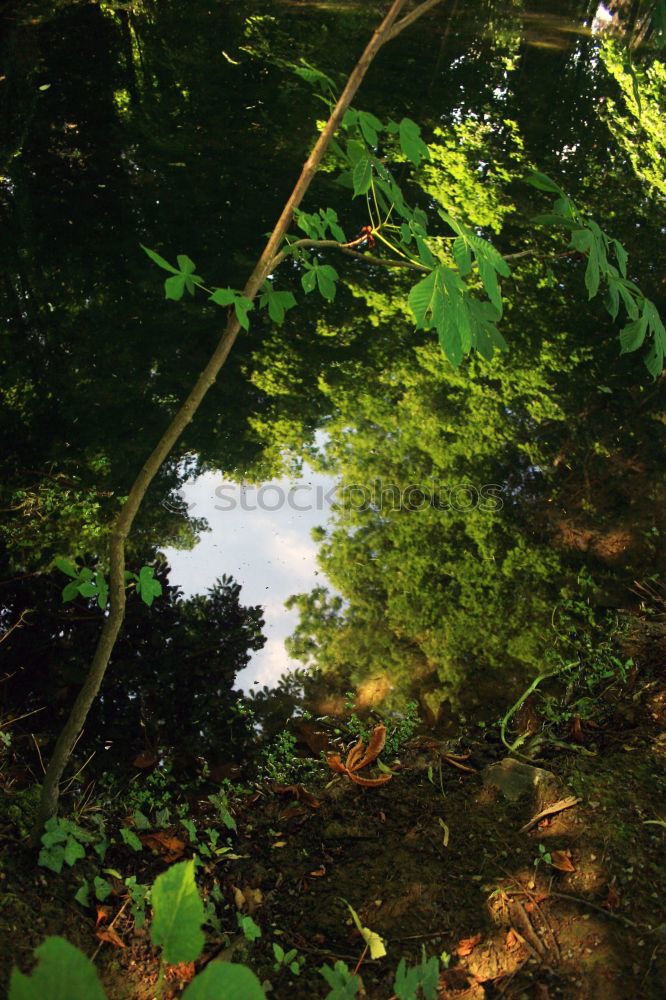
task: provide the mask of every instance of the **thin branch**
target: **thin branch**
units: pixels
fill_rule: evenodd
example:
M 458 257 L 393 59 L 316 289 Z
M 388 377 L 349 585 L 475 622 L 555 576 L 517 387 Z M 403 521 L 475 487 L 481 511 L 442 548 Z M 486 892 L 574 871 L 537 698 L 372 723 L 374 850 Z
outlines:
M 304 238 L 291 243 L 289 249 L 280 252 L 271 263 L 271 274 L 289 256 L 292 248 L 303 248 L 336 249 L 350 256 L 363 260 L 368 263 L 389 267 L 405 267 L 428 273 L 433 269 L 414 262 L 382 258 L 363 252 L 356 251 L 335 240 L 316 240 Z
M 45 821 L 57 811 L 60 780 L 79 734 L 82 730 L 91 706 L 98 693 L 125 616 L 125 543 L 148 488 L 181 435 L 194 416 L 225 362 L 241 328 L 234 310 L 230 315 L 225 329 L 213 353 L 189 394 L 138 474 L 112 528 L 110 539 L 109 613 L 105 620 L 89 671 L 54 748 L 44 779 L 38 815 L 31 836 L 32 844 L 37 844 Z M 290 226 L 295 209 L 299 206 L 313 179 L 333 137 L 377 52 L 388 39 L 406 0 L 394 0 L 381 24 L 377 28 L 352 72 L 332 113 L 306 161 L 273 231 L 243 290 L 243 294 L 250 302 L 254 299 L 270 271 L 271 264 Z M 401 22 L 401 30 L 435 4 L 428 0 Z
M 426 13 L 440 2 L 440 0 L 425 0 L 422 4 L 409 14 L 396 23 L 388 33 L 385 42 L 392 40 L 406 28 Z

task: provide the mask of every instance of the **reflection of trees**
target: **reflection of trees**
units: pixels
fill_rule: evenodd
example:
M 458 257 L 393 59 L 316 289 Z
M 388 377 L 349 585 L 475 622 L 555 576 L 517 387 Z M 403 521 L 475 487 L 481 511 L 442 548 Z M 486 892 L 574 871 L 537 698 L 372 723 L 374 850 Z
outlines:
M 239 584 L 224 576 L 205 594 L 184 599 L 178 588 L 168 585 L 168 566 L 158 570 L 165 594 L 148 609 L 136 597 L 130 598 L 124 632 L 118 646 L 100 698 L 94 708 L 79 748 L 80 752 L 109 747 L 103 760 L 128 763 L 141 749 L 174 746 L 211 757 L 229 757 L 237 740 L 246 734 L 233 721 L 232 707 L 240 697 L 232 692 L 236 674 L 248 664 L 251 653 L 264 646 L 262 608 L 241 605 Z M 62 575 L 56 574 L 18 581 L 0 587 L 0 632 L 10 627 L 24 609 L 31 608 L 26 625 L 12 633 L 3 646 L 2 714 L 6 717 L 41 708 L 28 724 L 28 731 L 52 732 L 56 730 L 89 666 L 89 650 L 99 631 L 101 611 L 82 600 L 64 607 L 61 602 Z

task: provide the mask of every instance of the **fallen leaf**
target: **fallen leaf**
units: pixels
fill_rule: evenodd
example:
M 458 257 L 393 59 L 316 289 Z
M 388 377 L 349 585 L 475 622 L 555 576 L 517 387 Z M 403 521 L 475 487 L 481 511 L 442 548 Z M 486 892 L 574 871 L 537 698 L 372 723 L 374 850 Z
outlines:
M 456 951 L 459 957 L 464 957 L 470 954 L 481 940 L 481 933 L 479 933 L 474 936 L 466 939 L 462 939 L 458 944 Z
M 184 842 L 178 838 L 161 832 L 144 834 L 139 837 L 142 844 L 148 847 L 164 857 L 166 861 L 171 863 L 180 859 L 185 850 L 186 846 Z
M 107 923 L 111 912 L 110 907 L 103 906 L 98 906 L 97 908 L 96 925 L 97 928 L 101 923 Z
M 110 943 L 122 948 L 126 947 L 125 944 L 112 927 L 98 929 L 96 932 L 96 937 L 101 941 Z
M 570 796 L 546 807 L 534 816 L 521 828 L 519 832 L 525 832 L 545 817 L 553 815 L 570 808 L 582 801 L 580 797 Z
M 190 982 L 194 978 L 195 970 L 195 962 L 182 962 L 176 964 L 167 966 L 165 976 L 168 981 Z
M 345 774 L 354 782 L 365 787 L 376 787 L 383 784 L 392 779 L 393 773 L 384 774 L 374 779 L 360 777 L 356 772 L 374 762 L 385 745 L 386 735 L 386 727 L 382 725 L 376 725 L 366 750 L 361 739 L 350 749 L 344 765 L 339 754 L 333 752 L 326 757 L 329 767 L 339 773 Z
M 619 908 L 621 902 L 620 897 L 616 889 L 612 884 L 608 888 L 608 894 L 607 898 L 602 905 L 609 910 L 615 910 Z
M 570 722 L 569 737 L 572 742 L 581 744 L 585 742 L 585 735 L 582 726 L 582 721 L 580 716 L 575 716 Z
M 378 817 L 381 823 L 385 823 L 386 821 L 386 815 L 383 810 L 379 810 Z
M 286 846 L 287 842 L 285 841 L 277 841 L 270 846 L 273 848 L 281 848 L 285 846 Z
M 313 808 L 320 808 L 320 801 L 300 784 L 284 785 L 279 785 L 275 784 L 272 789 L 279 794 L 292 794 L 297 800 L 305 802 Z
M 139 768 L 148 768 L 153 766 L 158 762 L 159 758 L 158 754 L 153 751 L 145 750 L 137 755 L 133 761 L 133 766 Z
M 442 818 L 438 818 L 439 825 L 443 828 L 444 832 L 443 837 L 443 846 L 448 847 L 449 839 L 449 829 L 447 825 Z
M 256 909 L 263 901 L 263 895 L 260 889 L 247 886 L 240 888 L 232 885 L 235 904 L 238 910 L 246 909 L 249 915 L 252 916 Z
M 347 901 L 343 900 L 349 909 L 354 922 L 370 951 L 370 957 L 373 960 L 386 956 L 386 950 L 384 941 L 379 934 L 362 925 L 357 913 Z
M 551 851 L 551 866 L 563 872 L 572 872 L 576 870 L 570 858 L 565 851 Z
M 516 933 L 513 928 L 510 928 L 506 935 L 505 942 L 505 946 L 509 951 L 514 950 L 518 947 L 520 947 L 521 943 Z
M 320 868 L 310 872 L 308 874 L 309 877 L 323 877 L 326 875 L 326 871 L 325 866 L 322 865 Z

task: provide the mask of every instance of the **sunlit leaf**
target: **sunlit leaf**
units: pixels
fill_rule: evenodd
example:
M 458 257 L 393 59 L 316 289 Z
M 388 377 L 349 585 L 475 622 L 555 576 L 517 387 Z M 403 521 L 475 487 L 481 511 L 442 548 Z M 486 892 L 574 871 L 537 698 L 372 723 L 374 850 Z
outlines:
M 199 957 L 203 949 L 204 937 L 201 927 L 205 919 L 204 908 L 195 883 L 194 874 L 194 860 L 187 860 L 174 865 L 157 877 L 152 889 L 153 920 L 151 927 L 151 940 L 156 947 L 161 947 L 163 960 L 171 964 L 194 961 Z
M 95 966 L 80 950 L 61 937 L 49 937 L 34 952 L 39 962 L 30 975 L 25 975 L 15 968 L 12 972 L 9 989 L 9 1000 L 73 1000 L 106 1000 L 106 995 L 99 980 Z

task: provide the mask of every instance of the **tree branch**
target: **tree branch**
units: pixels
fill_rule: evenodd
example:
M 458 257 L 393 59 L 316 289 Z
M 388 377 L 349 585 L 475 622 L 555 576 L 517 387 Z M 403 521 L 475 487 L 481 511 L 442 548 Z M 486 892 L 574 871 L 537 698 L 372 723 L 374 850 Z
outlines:
M 394 24 L 388 32 L 384 42 L 385 43 L 393 39 L 406 28 L 426 13 L 440 2 L 440 0 L 425 0 L 422 4 L 409 14 Z
M 228 356 L 240 329 L 236 315 L 232 312 L 218 344 L 196 383 L 137 476 L 112 528 L 110 539 L 110 606 L 88 674 L 55 745 L 44 779 L 37 819 L 31 835 L 32 844 L 37 843 L 45 821 L 57 811 L 60 780 L 101 684 L 124 618 L 126 597 L 125 590 L 125 543 L 136 515 L 151 483 L 185 428 L 189 424 L 218 375 Z M 302 171 L 269 239 L 243 290 L 245 297 L 252 301 L 270 272 L 271 263 L 291 223 L 294 211 L 300 204 L 314 177 L 332 138 L 375 56 L 384 43 L 395 35 L 390 32 L 395 28 L 401 30 L 434 5 L 433 0 L 428 0 L 396 25 L 396 19 L 407 0 L 393 0 L 385 17 L 373 35 L 352 72 L 332 113 L 304 165 Z

